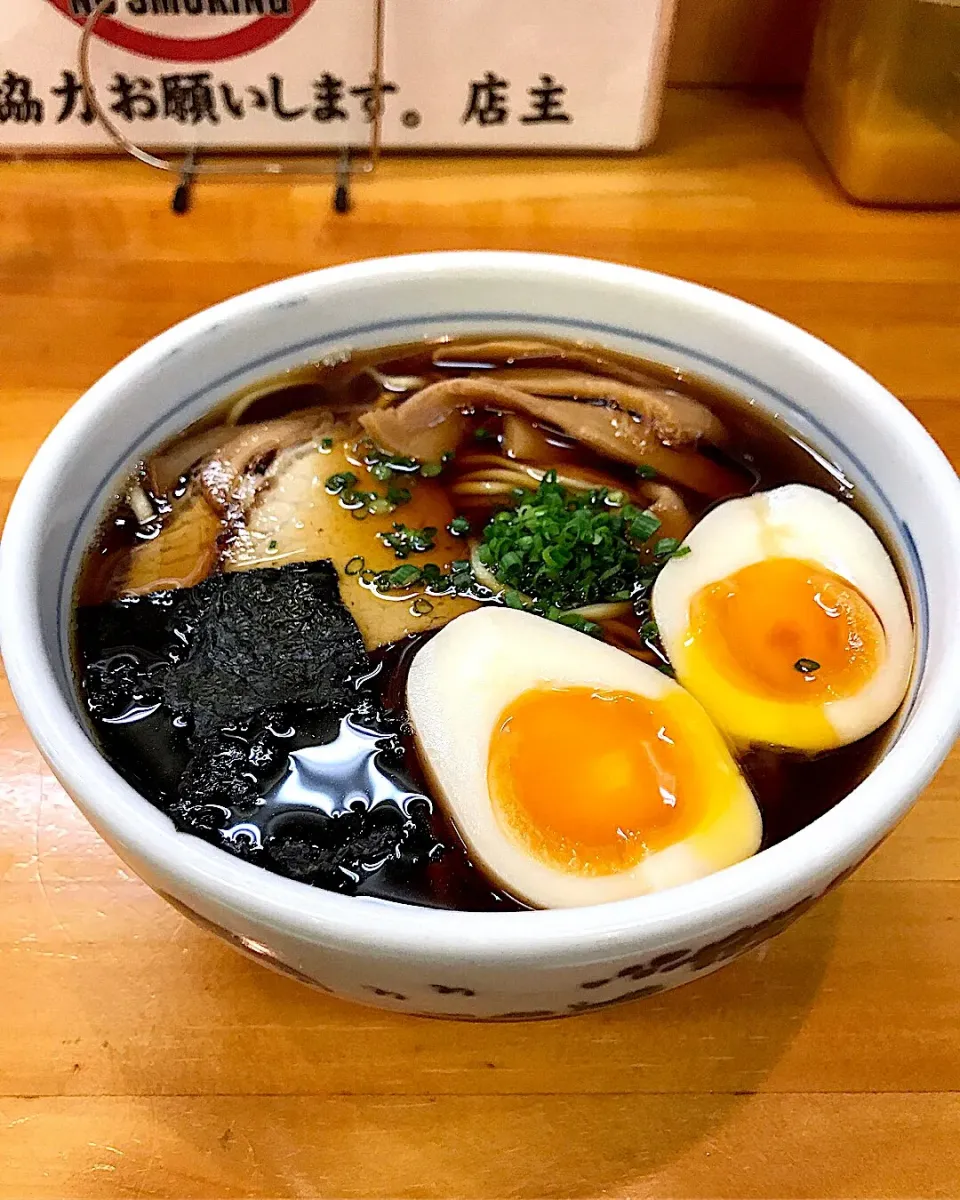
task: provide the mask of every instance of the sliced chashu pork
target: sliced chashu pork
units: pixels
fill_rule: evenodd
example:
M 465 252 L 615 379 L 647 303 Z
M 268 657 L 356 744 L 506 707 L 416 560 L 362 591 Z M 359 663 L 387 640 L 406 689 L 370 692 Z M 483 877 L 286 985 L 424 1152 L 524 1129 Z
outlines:
M 224 528 L 220 515 L 213 510 L 199 487 L 193 487 L 179 502 L 158 536 L 135 546 L 126 558 L 126 570 L 119 591 L 127 595 L 194 586 L 214 571 L 220 552 L 220 539 Z
M 336 427 L 331 413 L 316 408 L 247 426 L 222 426 L 191 436 L 180 445 L 171 446 L 146 463 L 146 475 L 156 495 L 167 497 L 180 477 L 190 476 L 184 495 L 172 500 L 173 508 L 156 537 L 138 542 L 126 557 L 123 576 L 107 581 L 107 595 L 135 594 L 196 585 L 217 568 L 223 548 L 243 522 L 246 512 L 267 480 L 266 465 L 287 446 L 313 444 Z
M 370 515 L 360 522 L 324 486 L 331 475 L 349 470 L 359 477 L 358 488 L 383 493 L 386 487 L 347 459 L 346 444 L 339 440 L 329 452 L 310 446 L 293 448 L 279 455 L 247 515 L 245 525 L 227 551 L 224 569 L 229 571 L 329 558 L 338 570 L 341 596 L 357 623 L 368 651 L 399 640 L 409 634 L 427 631 L 476 606 L 474 602 L 458 597 L 428 597 L 432 610 L 420 616 L 411 609 L 420 592 L 414 587 L 382 596 L 362 584 L 354 561 L 349 575 L 345 569 L 349 562 L 361 557 L 365 568 L 388 571 L 401 563 L 377 535 L 391 532 L 395 521 L 411 528 L 436 527 L 435 549 L 403 560 L 418 566 L 433 562 L 445 571 L 452 561 L 468 557 L 464 540 L 449 533 L 446 528 L 454 513 L 442 487 L 432 480 L 411 475 L 398 477 L 397 483 L 408 486 L 413 498 L 390 514 Z
M 378 445 L 423 460 L 438 460 L 444 453 L 456 451 L 469 436 L 470 422 L 464 412 L 479 409 L 518 413 L 555 428 L 589 448 L 620 462 L 651 467 L 664 477 L 710 497 L 734 494 L 744 491 L 744 481 L 725 467 L 690 448 L 674 449 L 663 444 L 651 425 L 616 407 L 529 394 L 498 380 L 475 379 L 451 379 L 430 385 L 401 403 L 364 414 L 359 421 Z

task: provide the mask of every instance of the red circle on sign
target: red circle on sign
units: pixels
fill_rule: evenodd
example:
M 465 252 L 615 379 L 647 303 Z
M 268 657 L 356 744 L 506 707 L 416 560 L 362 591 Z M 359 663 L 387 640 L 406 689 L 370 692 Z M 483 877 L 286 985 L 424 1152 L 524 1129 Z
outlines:
M 136 29 L 114 18 L 103 16 L 96 23 L 94 36 L 114 46 L 144 57 L 176 62 L 192 63 L 218 61 L 242 56 L 263 48 L 284 34 L 312 5 L 315 0 L 290 0 L 290 12 L 283 16 L 264 16 L 228 33 L 194 39 L 170 37 Z M 47 0 L 75 24 L 82 27 L 89 18 L 72 12 L 71 0 Z

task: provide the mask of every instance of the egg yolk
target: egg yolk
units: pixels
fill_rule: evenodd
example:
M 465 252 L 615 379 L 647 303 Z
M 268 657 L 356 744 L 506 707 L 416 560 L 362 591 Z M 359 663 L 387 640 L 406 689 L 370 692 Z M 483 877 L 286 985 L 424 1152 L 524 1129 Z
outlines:
M 650 853 L 678 842 L 697 824 L 701 787 L 698 764 L 678 731 L 678 714 L 670 698 L 657 701 L 642 696 L 582 687 L 561 688 L 539 687 L 521 694 L 506 707 L 495 726 L 489 752 L 488 785 L 498 819 L 535 857 L 563 869 L 592 874 L 610 874 L 630 868 Z
M 883 626 L 869 602 L 853 585 L 819 565 L 788 558 L 762 560 L 702 589 L 692 600 L 687 648 L 698 648 L 720 674 L 746 691 L 766 699 L 813 704 L 854 695 L 863 688 L 882 661 L 885 645 Z

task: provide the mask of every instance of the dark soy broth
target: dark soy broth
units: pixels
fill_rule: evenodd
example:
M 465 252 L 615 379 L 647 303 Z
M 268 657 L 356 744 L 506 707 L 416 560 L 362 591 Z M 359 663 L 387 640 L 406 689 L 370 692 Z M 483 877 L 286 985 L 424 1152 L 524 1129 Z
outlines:
M 494 513 L 519 502 L 517 487 L 535 490 L 546 469 L 649 508 L 678 539 L 711 507 L 729 497 L 792 483 L 804 483 L 861 507 L 852 486 L 793 430 L 728 393 L 670 368 L 585 346 L 517 340 L 512 358 L 493 337 L 392 347 L 328 365 L 316 364 L 248 389 L 137 466 L 106 514 L 78 581 L 75 651 L 78 685 L 93 737 L 114 769 L 185 830 L 264 868 L 321 887 L 367 898 L 463 910 L 510 910 L 524 907 L 473 864 L 456 830 L 434 799 L 404 711 L 406 674 L 417 650 L 445 623 L 479 603 L 500 603 L 469 570 L 470 552 L 455 523 L 478 532 Z M 780 842 L 824 813 L 860 783 L 882 755 L 890 722 L 860 742 L 813 757 L 755 748 L 739 758 L 763 814 L 764 847 Z M 703 436 L 692 449 L 653 445 L 674 477 L 612 457 L 576 426 L 576 411 L 595 416 L 600 382 L 611 379 L 631 390 L 703 405 L 724 430 L 723 438 Z M 359 418 L 391 407 L 389 401 L 453 379 L 500 384 L 504 405 L 464 398 L 457 419 L 465 423 L 456 454 L 386 459 Z M 666 655 L 649 626 L 649 581 L 632 593 L 628 612 L 599 620 L 597 635 L 652 665 L 666 665 Z M 545 418 L 542 398 L 514 410 L 507 390 L 537 371 L 536 387 L 561 387 L 563 419 Z M 418 595 L 399 598 L 387 574 L 416 566 Z

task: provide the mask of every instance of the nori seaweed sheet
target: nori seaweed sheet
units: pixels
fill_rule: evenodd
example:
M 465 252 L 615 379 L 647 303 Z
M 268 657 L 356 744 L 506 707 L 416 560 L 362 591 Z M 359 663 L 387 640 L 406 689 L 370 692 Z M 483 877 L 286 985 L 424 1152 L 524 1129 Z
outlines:
M 189 717 L 196 735 L 204 738 L 232 722 L 242 722 L 265 709 L 294 704 L 322 705 L 346 713 L 357 699 L 354 681 L 369 671 L 369 662 L 358 628 L 340 598 L 337 573 L 328 561 L 215 576 L 191 589 L 203 610 L 187 659 L 176 665 L 166 678 L 165 701 L 174 713 Z
M 400 720 L 380 709 L 365 682 L 372 668 L 356 625 L 340 598 L 336 571 L 328 560 L 215 576 L 195 586 L 127 598 L 78 610 L 77 635 L 84 698 L 100 745 L 122 775 L 184 829 L 278 872 L 336 890 L 354 891 L 381 875 L 387 892 L 402 894 L 404 877 L 433 861 L 441 848 L 431 832 L 432 805 L 404 778 Z M 333 777 L 319 807 L 307 795 L 291 807 L 280 788 L 297 750 L 351 739 L 345 717 L 368 734 L 365 757 L 352 765 L 370 770 L 397 799 L 366 804 L 356 796 L 344 807 L 331 800 L 337 781 Z
M 117 719 L 130 705 L 162 702 L 187 725 L 192 736 L 206 737 L 229 725 L 241 724 L 263 710 L 293 704 L 320 705 L 346 713 L 356 701 L 356 684 L 371 668 L 359 631 L 340 598 L 336 570 L 327 560 L 214 576 L 193 587 L 152 593 L 79 609 L 77 622 L 80 647 L 87 665 L 84 688 L 92 717 Z

